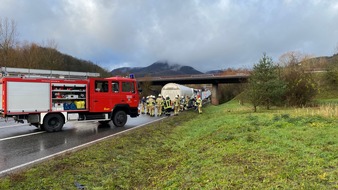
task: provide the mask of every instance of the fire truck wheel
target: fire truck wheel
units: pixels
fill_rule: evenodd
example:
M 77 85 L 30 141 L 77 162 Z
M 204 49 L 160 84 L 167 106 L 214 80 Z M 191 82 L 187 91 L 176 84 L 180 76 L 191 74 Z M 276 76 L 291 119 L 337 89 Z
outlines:
M 126 124 L 127 120 L 127 115 L 125 111 L 119 110 L 121 111 L 117 111 L 113 116 L 112 120 L 115 126 L 118 127 L 122 127 Z
M 60 131 L 62 128 L 64 124 L 64 120 L 61 115 L 57 114 L 48 114 L 48 115 L 44 117 L 43 127 L 45 131 L 49 132 L 53 132 Z

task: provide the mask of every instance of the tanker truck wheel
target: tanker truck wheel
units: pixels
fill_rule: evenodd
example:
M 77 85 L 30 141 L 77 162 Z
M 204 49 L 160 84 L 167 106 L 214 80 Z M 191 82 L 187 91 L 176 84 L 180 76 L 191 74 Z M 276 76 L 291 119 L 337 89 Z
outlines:
M 107 127 L 107 128 L 111 126 L 110 125 L 109 122 L 112 120 L 101 120 L 103 121 L 98 121 L 99 123 L 98 127 L 102 128 Z
M 45 116 L 43 122 L 43 127 L 45 131 L 50 132 L 56 132 L 61 130 L 64 124 L 64 118 L 59 114 L 49 114 Z
M 119 110 L 121 111 L 118 111 L 114 114 L 112 119 L 113 123 L 116 127 L 122 127 L 126 124 L 127 120 L 127 115 L 125 111 Z
M 98 120 L 99 124 L 104 125 L 108 125 L 111 120 L 101 120 L 103 121 L 99 121 Z
M 43 125 L 41 125 L 38 123 L 31 123 L 30 125 L 34 126 L 39 129 L 42 130 L 44 130 Z

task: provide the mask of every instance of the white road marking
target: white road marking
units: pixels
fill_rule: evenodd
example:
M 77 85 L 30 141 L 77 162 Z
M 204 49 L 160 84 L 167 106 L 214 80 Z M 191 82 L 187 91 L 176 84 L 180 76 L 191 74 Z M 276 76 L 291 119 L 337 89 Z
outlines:
M 24 168 L 29 166 L 33 164 L 36 164 L 43 161 L 59 156 L 66 153 L 75 151 L 86 147 L 99 142 L 106 139 L 113 137 L 132 130 L 139 128 L 157 121 L 159 121 L 166 118 L 167 117 L 163 117 L 146 123 L 135 127 L 130 128 L 125 130 L 108 136 L 95 140 L 81 145 L 68 149 L 54 154 L 44 157 L 28 162 L 11 168 L 4 170 L 0 171 L 0 176 L 2 176 L 8 174 L 8 173 L 16 171 L 20 169 L 24 169 Z
M 2 141 L 13 139 L 24 137 L 38 134 L 47 132 L 45 131 L 42 131 L 38 132 L 32 133 L 21 135 L 10 137 L 0 139 L 0 143 Z

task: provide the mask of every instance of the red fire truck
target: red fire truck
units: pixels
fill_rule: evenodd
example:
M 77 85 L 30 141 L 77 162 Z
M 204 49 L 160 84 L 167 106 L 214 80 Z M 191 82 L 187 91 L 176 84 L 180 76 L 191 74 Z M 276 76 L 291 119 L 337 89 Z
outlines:
M 127 115 L 134 117 L 138 116 L 139 95 L 137 81 L 132 77 L 121 77 L 97 78 L 98 73 L 75 72 L 48 70 L 9 68 L 1 68 L 0 89 L 0 117 L 13 117 L 15 121 L 22 122 L 25 120 L 30 124 L 48 132 L 53 132 L 62 130 L 63 125 L 68 121 L 91 120 L 97 120 L 101 123 L 107 123 L 111 120 L 115 126 L 122 127 L 127 123 Z M 86 76 L 86 78 L 78 78 L 80 76 Z

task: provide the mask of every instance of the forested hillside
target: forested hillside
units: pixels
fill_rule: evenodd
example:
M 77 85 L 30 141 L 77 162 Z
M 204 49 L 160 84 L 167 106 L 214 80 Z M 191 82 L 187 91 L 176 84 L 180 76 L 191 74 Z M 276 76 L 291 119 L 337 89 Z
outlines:
M 102 77 L 110 76 L 110 73 L 104 69 L 90 61 L 83 60 L 64 54 L 60 53 L 56 48 L 48 47 L 42 47 L 36 44 L 32 43 L 33 44 L 27 44 L 20 46 L 13 47 L 6 50 L 0 48 L 0 53 L 1 57 L 0 64 L 1 67 L 11 67 L 22 68 L 41 69 L 62 70 L 69 71 L 94 72 L 100 73 Z
M 110 73 L 104 69 L 90 61 L 83 60 L 73 57 L 69 55 L 63 54 L 57 50 L 57 43 L 52 40 L 48 40 L 47 44 L 41 45 L 36 43 L 24 42 L 20 42 L 18 39 L 18 34 L 16 22 L 7 18 L 0 18 L 0 67 L 13 67 L 20 68 L 43 69 L 60 70 L 71 71 L 94 72 L 100 73 L 102 77 L 110 76 Z

